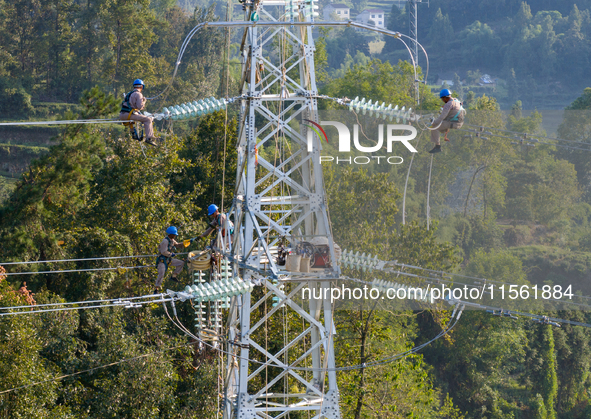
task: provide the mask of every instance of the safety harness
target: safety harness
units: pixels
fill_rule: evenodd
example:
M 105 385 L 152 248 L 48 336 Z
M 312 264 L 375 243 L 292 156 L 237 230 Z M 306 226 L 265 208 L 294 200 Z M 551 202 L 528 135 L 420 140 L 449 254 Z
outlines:
M 460 108 L 458 111 L 449 121 L 452 122 L 452 129 L 453 127 L 453 123 L 463 123 L 465 114 L 466 112 L 462 105 L 461 101 L 460 104 Z M 459 102 L 460 101 L 456 98 L 452 98 L 453 101 L 455 101 Z
M 127 112 L 131 114 L 133 112 L 138 110 L 133 108 L 132 107 L 129 101 L 132 94 L 138 90 L 134 89 L 126 94 L 124 99 L 121 105 L 121 113 L 125 113 Z
M 140 110 L 133 108 L 130 104 L 130 98 L 133 93 L 138 90 L 135 89 L 127 93 L 121 105 L 121 113 L 128 113 L 127 121 L 131 121 L 123 124 L 129 128 L 133 139 L 140 141 L 143 140 L 143 132 L 141 138 L 139 136 L 135 127 L 135 123 L 131 120 L 131 116 Z
M 165 273 L 168 268 L 168 266 L 171 260 L 172 260 L 172 256 L 168 256 L 168 257 L 161 254 L 156 258 L 156 269 L 160 263 L 164 263 L 165 267 Z M 168 242 L 167 251 L 171 253 L 174 248 L 174 246 L 170 238 L 169 237 L 165 237 L 165 238 Z
M 222 225 L 221 214 L 222 216 L 221 212 L 216 219 L 216 222 L 217 226 L 215 227 L 219 226 L 222 234 L 222 237 L 226 237 L 225 236 L 226 227 Z M 229 219 L 228 215 L 227 213 L 225 219 L 228 224 L 229 229 L 230 231 L 230 235 L 232 235 L 234 231 L 233 229 L 234 225 Z

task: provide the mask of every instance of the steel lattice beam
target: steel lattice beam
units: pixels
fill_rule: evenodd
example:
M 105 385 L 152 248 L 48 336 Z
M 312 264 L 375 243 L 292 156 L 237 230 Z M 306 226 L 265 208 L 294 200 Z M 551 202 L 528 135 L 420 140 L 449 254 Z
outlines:
M 291 2 L 262 0 L 257 5 L 257 12 L 266 19 L 265 26 L 250 25 L 245 28 L 242 56 L 243 79 L 238 151 L 237 187 L 231 213 L 235 226 L 231 244 L 227 249 L 236 274 L 257 284 L 253 293 L 235 297 L 230 310 L 228 323 L 229 339 L 224 401 L 224 419 L 284 418 L 291 412 L 308 411 L 313 418 L 340 419 L 339 400 L 334 360 L 332 306 L 329 299 L 298 300 L 304 287 L 323 290 L 330 287 L 330 281 L 339 276 L 327 210 L 322 173 L 319 158 L 321 147 L 319 139 L 314 134 L 312 152 L 307 149 L 307 128 L 300 123 L 304 119 L 317 121 L 316 85 L 314 67 L 314 44 L 310 16 L 302 12 L 309 3 L 300 0 Z M 291 274 L 276 264 L 275 250 L 281 236 L 294 247 L 300 241 L 307 241 L 320 237 L 328 243 L 332 266 L 302 274 Z M 297 319 L 303 329 L 296 333 L 288 327 L 279 348 L 276 341 L 271 346 L 266 338 L 266 325 L 288 318 Z M 295 5 L 300 13 L 293 26 L 285 25 L 283 16 L 287 4 Z M 309 372 L 291 370 L 293 366 L 313 368 Z M 245 15 L 251 16 L 253 6 L 248 6 Z M 289 285 L 282 285 L 281 278 L 290 279 Z

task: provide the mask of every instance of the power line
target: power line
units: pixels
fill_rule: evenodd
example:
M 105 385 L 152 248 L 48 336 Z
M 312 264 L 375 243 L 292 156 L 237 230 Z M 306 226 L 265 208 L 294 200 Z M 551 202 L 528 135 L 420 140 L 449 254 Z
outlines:
M 125 120 L 103 119 L 83 119 L 81 120 L 70 120 L 48 121 L 42 121 L 20 122 L 10 122 L 0 123 L 0 126 L 19 126 L 42 125 L 63 125 L 82 124 L 86 124 L 125 123 L 129 122 Z
M 481 281 L 484 283 L 491 283 L 505 285 L 514 285 L 519 286 L 528 284 L 513 284 L 496 280 L 478 277 L 469 276 L 461 274 L 445 272 L 447 271 L 430 269 L 412 265 L 395 262 L 386 262 L 386 263 L 402 267 L 402 269 L 407 268 L 424 271 L 439 275 L 439 277 L 422 277 L 418 275 L 410 274 L 400 271 L 394 271 L 393 273 L 409 276 L 415 276 L 431 280 L 437 279 L 445 282 L 444 278 L 445 278 L 447 274 L 450 280 L 451 276 Z M 591 296 L 577 295 L 577 297 L 582 299 L 591 300 Z M 460 285 L 466 285 L 474 287 L 474 285 L 470 284 L 454 282 Z M 546 301 L 554 301 L 564 303 L 562 300 L 549 299 Z M 582 305 L 590 308 L 591 306 Z M 577 303 L 570 303 L 578 305 Z
M 264 365 L 284 369 L 298 371 L 322 371 L 326 372 L 331 371 L 350 371 L 390 363 L 417 352 L 431 343 L 447 334 L 456 324 L 464 307 L 455 306 L 453 311 L 451 319 L 456 321 L 449 327 L 427 342 L 404 352 L 376 361 L 369 363 L 365 363 L 342 367 L 330 368 L 316 368 L 298 367 L 291 365 L 277 365 L 276 363 L 264 362 L 235 355 L 208 343 L 190 332 L 179 320 L 176 313 L 176 309 L 173 304 L 174 315 L 179 324 L 173 320 L 169 313 L 165 303 L 163 303 L 165 311 L 170 321 L 186 335 L 207 346 L 214 350 L 230 356 L 260 365 Z M 461 309 L 457 313 L 458 308 Z
M 567 140 L 559 138 L 553 138 L 522 132 L 503 130 L 504 129 L 468 124 L 463 125 L 478 128 L 481 130 L 473 129 L 466 129 L 460 128 L 457 130 L 476 134 L 476 138 L 489 139 L 485 137 L 481 135 L 490 135 L 498 138 L 502 138 L 514 141 L 518 141 L 522 142 L 531 141 L 531 143 L 527 143 L 527 145 L 536 145 L 534 144 L 549 145 L 559 147 L 571 150 L 591 151 L 591 148 L 587 148 L 575 147 L 568 145 L 558 143 L 560 141 L 574 143 L 591 146 L 591 144 L 573 140 Z M 488 131 L 484 131 L 484 129 L 509 133 L 513 133 L 516 135 L 520 135 L 520 137 L 511 137 Z M 544 138 L 553 141 L 557 141 L 557 143 L 552 143 L 547 141 L 544 141 L 538 138 Z M 528 138 L 523 136 L 532 136 Z
M 49 274 L 62 273 L 88 272 L 97 271 L 105 271 L 135 269 L 149 268 L 153 268 L 155 265 L 146 265 L 142 266 L 124 266 L 109 268 L 99 268 L 77 269 L 66 270 L 48 271 L 38 271 L 20 272 L 4 273 L 2 274 L 8 276 L 21 275 Z
M 51 303 L 43 304 L 36 304 L 33 306 L 29 305 L 19 306 L 8 306 L 0 307 L 0 310 L 21 309 L 25 309 L 33 307 L 39 308 L 42 307 L 48 307 L 61 306 L 83 304 L 90 304 L 106 302 L 124 301 L 142 299 L 162 296 L 162 294 L 153 294 L 151 295 L 141 296 L 135 297 L 121 298 L 107 299 L 93 300 L 89 300 L 74 302 Z
M 591 146 L 591 144 L 589 143 L 575 140 L 571 140 L 562 138 L 539 135 L 528 133 L 514 131 L 497 128 L 487 127 L 483 127 L 478 125 L 470 124 L 464 124 L 465 126 L 469 126 L 477 128 L 485 128 L 497 131 L 518 135 L 523 136 L 528 136 L 531 138 L 522 138 L 525 140 L 535 140 L 539 138 L 542 138 L 555 141 L 559 141 L 575 143 L 585 145 Z
M 170 301 L 176 297 L 170 296 L 166 298 L 167 294 L 154 294 L 138 297 L 132 297 L 125 299 L 98 300 L 64 303 L 67 307 L 56 308 L 38 309 L 35 305 L 27 306 L 1 307 L 2 310 L 22 310 L 24 311 L 4 312 L 0 312 L 0 317 L 27 314 L 32 314 L 67 311 L 114 307 L 135 308 L 148 304 Z M 47 304 L 40 307 L 53 307 L 55 304 Z M 88 304 L 95 304 L 93 305 L 86 305 Z M 74 307 L 71 306 L 78 305 Z
M 122 256 L 104 257 L 86 258 L 72 259 L 50 260 L 27 261 L 17 262 L 0 262 L 0 266 L 4 266 L 22 264 L 29 264 L 52 263 L 71 262 L 88 261 L 111 260 L 133 258 L 138 258 L 155 257 L 158 255 L 138 255 L 136 256 Z
M 558 318 L 553 318 L 548 316 L 535 314 L 531 313 L 505 309 L 498 307 L 489 306 L 462 300 L 449 300 L 448 303 L 455 305 L 462 305 L 471 307 L 482 310 L 488 310 L 499 311 L 504 313 L 520 315 L 526 317 L 539 320 L 548 320 L 571 325 L 591 328 L 591 324 Z M 347 280 L 368 285 L 373 286 L 373 282 L 364 281 L 356 278 L 346 277 Z M 426 278 L 411 274 L 407 274 L 410 276 L 423 279 L 433 279 L 431 278 Z M 404 272 L 395 272 L 404 275 Z M 465 283 L 460 285 L 466 285 Z
M 22 264 L 29 264 L 50 263 L 73 262 L 84 261 L 88 261 L 111 260 L 129 258 L 138 258 L 157 257 L 158 255 L 154 254 L 152 255 L 142 255 L 122 256 L 102 257 L 84 258 L 72 259 L 50 260 L 25 261 L 15 262 L 0 262 L 0 266 L 4 266 Z M 176 253 L 176 255 L 185 255 L 189 253 L 188 251 L 183 253 Z
M 135 357 L 123 359 L 115 362 L 92 368 L 74 373 L 60 376 L 50 379 L 33 383 L 10 389 L 0 391 L 0 395 L 35 386 L 47 383 L 61 380 L 65 378 L 71 377 L 106 368 L 139 359 L 158 354 L 168 351 L 177 349 L 193 345 L 190 343 L 187 344 L 181 345 L 165 349 L 147 354 L 140 355 Z

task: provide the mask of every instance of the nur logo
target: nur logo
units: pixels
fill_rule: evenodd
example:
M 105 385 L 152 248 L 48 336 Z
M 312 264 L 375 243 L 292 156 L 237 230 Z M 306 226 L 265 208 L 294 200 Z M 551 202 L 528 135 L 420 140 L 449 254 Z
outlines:
M 351 152 L 351 136 L 349 128 L 343 123 L 335 121 L 321 121 L 320 124 L 310 120 L 306 119 L 304 121 L 311 123 L 312 125 L 302 124 L 312 129 L 307 132 L 307 147 L 309 152 L 313 152 L 313 131 L 320 139 L 324 138 L 328 144 L 328 137 L 325 131 L 322 127 L 328 125 L 333 126 L 337 129 L 339 137 L 339 144 L 338 148 L 339 152 Z M 408 142 L 416 138 L 417 134 L 416 128 L 410 125 L 406 125 L 388 124 L 386 128 L 386 144 L 387 152 L 391 154 L 393 147 L 393 143 L 398 142 L 402 143 L 410 152 L 416 153 L 418 151 Z M 367 147 L 360 144 L 359 139 L 359 128 L 358 124 L 354 124 L 353 131 L 353 144 L 358 151 L 369 153 L 374 153 L 378 151 L 383 147 L 384 141 L 384 124 L 378 124 L 378 140 L 376 145 Z M 410 131 L 410 135 L 394 135 L 394 131 Z
M 311 120 L 305 119 L 303 120 L 312 124 L 312 125 L 303 124 L 303 125 L 312 129 L 317 135 L 320 138 L 324 137 L 327 143 L 328 143 L 328 138 L 326 133 L 322 127 L 322 126 Z M 308 151 L 311 151 L 310 144 L 311 134 L 309 131 L 308 140 Z M 322 135 L 319 133 L 322 132 Z

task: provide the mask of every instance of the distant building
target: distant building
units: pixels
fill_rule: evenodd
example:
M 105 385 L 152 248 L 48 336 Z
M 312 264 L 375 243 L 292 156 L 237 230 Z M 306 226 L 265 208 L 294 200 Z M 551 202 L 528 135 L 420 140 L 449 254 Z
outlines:
M 484 74 L 480 79 L 478 84 L 481 86 L 487 86 L 496 87 L 496 86 L 498 79 L 499 78 L 493 78 L 489 75 L 488 74 Z
M 449 79 L 438 79 L 437 84 L 443 86 L 444 84 L 450 87 L 453 87 L 454 83 L 453 84 L 453 80 Z
M 381 9 L 369 9 L 363 11 L 357 16 L 355 20 L 361 23 L 374 26 L 381 29 L 385 28 L 385 12 Z
M 325 21 L 331 21 L 333 18 L 333 14 L 339 20 L 350 20 L 350 8 L 343 4 L 335 4 L 331 3 L 324 7 L 323 12 L 323 16 Z

